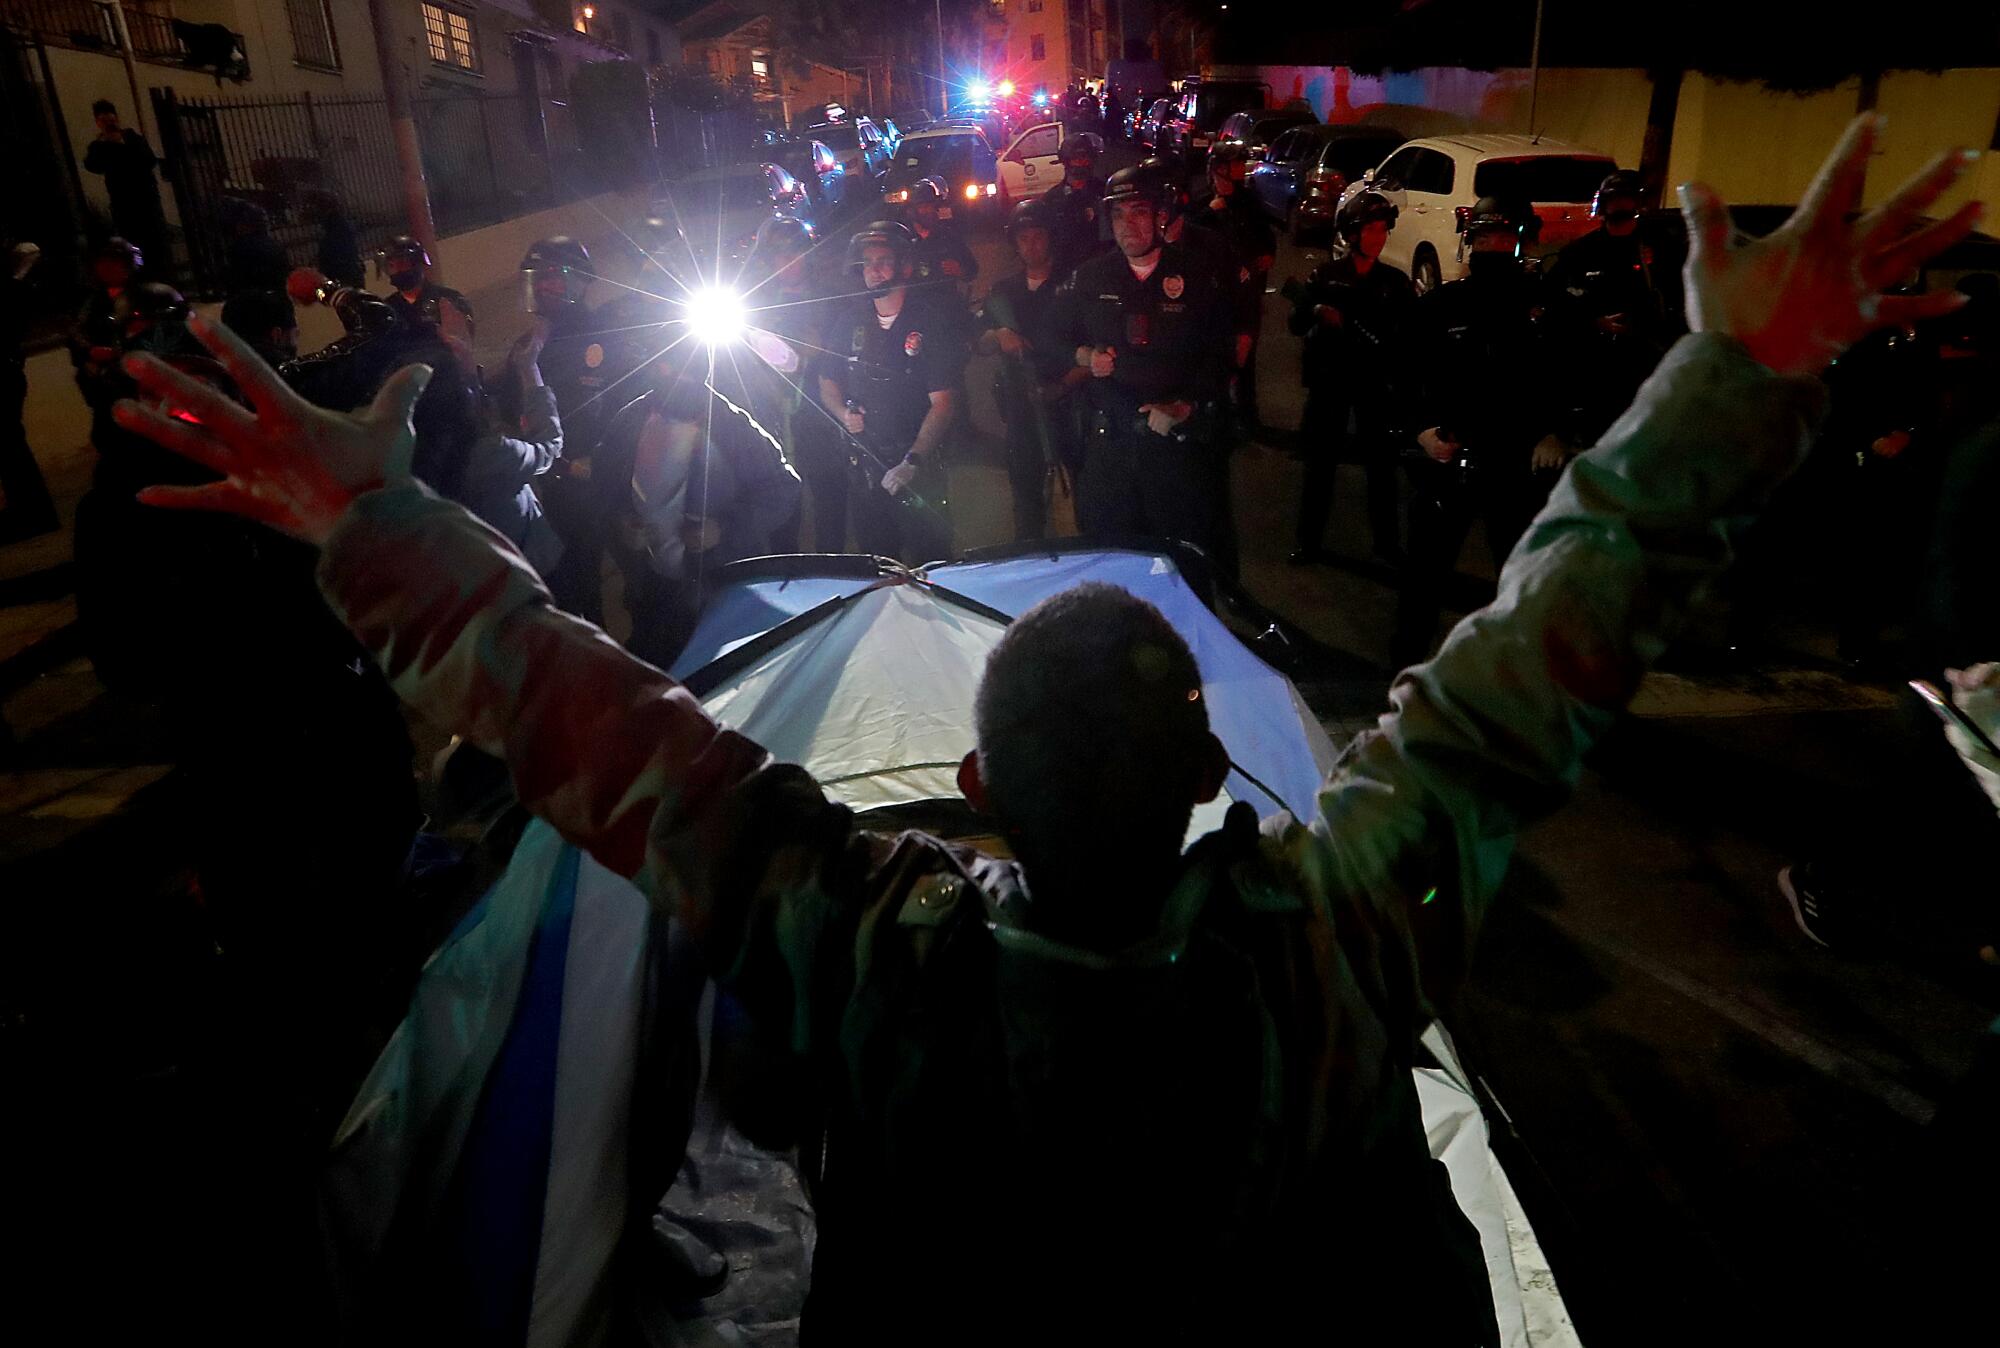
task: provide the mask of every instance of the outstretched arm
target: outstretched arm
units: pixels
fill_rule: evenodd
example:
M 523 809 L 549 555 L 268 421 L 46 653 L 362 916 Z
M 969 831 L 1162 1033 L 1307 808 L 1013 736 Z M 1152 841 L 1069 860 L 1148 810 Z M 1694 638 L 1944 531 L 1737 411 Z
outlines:
M 1886 205 L 1849 226 L 1876 122 L 1858 118 L 1792 220 L 1764 241 L 1733 246 L 1723 205 L 1705 188 L 1682 189 L 1695 246 L 1686 269 L 1694 334 L 1680 342 L 1601 443 L 1575 462 L 1502 571 L 1497 601 L 1459 624 L 1434 660 L 1401 676 L 1380 727 L 1351 746 L 1322 793 L 1318 824 L 1291 837 L 1301 864 L 1330 894 L 1353 896 L 1385 931 L 1377 950 L 1391 984 L 1411 988 L 1434 1008 L 1460 976 L 1481 911 L 1502 878 L 1516 832 L 1568 795 L 1584 754 L 1623 709 L 1697 593 L 1726 567 L 1734 538 L 1801 458 L 1825 396 L 1814 374 L 1867 331 L 1948 311 L 1958 297 L 1883 298 L 1880 288 L 1968 232 L 1978 215 L 1972 206 L 1913 234 L 1908 228 L 1964 169 L 1966 155 L 1944 155 Z

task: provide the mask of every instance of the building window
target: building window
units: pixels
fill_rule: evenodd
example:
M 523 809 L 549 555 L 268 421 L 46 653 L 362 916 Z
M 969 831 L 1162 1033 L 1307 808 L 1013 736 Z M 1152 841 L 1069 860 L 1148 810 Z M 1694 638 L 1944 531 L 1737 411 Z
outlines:
M 1043 0 L 1026 0 L 1026 11 L 1031 14 L 1040 13 L 1043 11 Z
M 1031 61 L 1040 62 L 1046 60 L 1046 48 L 1044 36 L 1036 35 L 1031 38 Z M 1031 5 L 1037 0 L 1030 0 Z
M 436 63 L 467 71 L 479 71 L 479 62 L 473 20 L 469 13 L 450 6 L 426 2 L 421 5 L 430 57 Z
M 754 82 L 761 86 L 769 83 L 769 63 L 768 56 L 764 54 L 753 54 L 750 61 L 750 70 Z
M 328 0 L 286 0 L 286 11 L 293 39 L 295 61 L 300 64 L 330 70 L 339 70 L 340 60 Z

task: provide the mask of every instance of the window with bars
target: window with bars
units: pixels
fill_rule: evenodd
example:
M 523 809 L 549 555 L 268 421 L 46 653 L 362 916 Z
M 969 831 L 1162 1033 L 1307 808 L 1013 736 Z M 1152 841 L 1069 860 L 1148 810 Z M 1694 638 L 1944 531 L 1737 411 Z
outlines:
M 294 57 L 298 64 L 329 70 L 340 70 L 341 62 L 331 14 L 330 0 L 286 0 L 286 12 L 293 39 Z
M 476 73 L 480 69 L 476 37 L 472 16 L 467 12 L 448 5 L 425 2 L 421 6 L 430 57 L 434 63 Z

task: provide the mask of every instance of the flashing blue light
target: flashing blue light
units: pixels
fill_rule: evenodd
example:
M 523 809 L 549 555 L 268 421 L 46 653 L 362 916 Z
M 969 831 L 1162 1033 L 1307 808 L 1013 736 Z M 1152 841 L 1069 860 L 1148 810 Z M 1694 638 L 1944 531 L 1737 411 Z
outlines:
M 1033 97 L 1034 104 L 1038 107 L 1046 107 L 1049 102 L 1049 94 L 1044 90 L 1038 90 Z
M 972 80 L 967 83 L 966 88 L 967 97 L 974 101 L 984 101 L 992 92 L 990 84 L 983 80 Z

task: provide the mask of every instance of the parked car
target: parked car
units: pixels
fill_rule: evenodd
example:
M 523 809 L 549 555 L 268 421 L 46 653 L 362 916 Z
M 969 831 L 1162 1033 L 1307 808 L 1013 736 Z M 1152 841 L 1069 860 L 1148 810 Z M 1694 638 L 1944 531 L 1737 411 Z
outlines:
M 1322 236 L 1332 225 L 1334 211 L 1348 185 L 1378 164 L 1407 138 L 1389 127 L 1309 125 L 1292 127 L 1277 137 L 1260 160 L 1251 163 L 1245 187 L 1266 213 L 1291 231 L 1295 242 L 1308 243 Z
M 770 159 L 804 186 L 818 217 L 828 219 L 843 210 L 846 204 L 848 181 L 844 166 L 832 149 L 820 140 L 786 136 L 773 139 L 766 153 Z
M 1216 143 L 1235 143 L 1243 145 L 1253 160 L 1260 159 L 1273 142 L 1284 132 L 1299 126 L 1317 125 L 1317 117 L 1308 109 L 1289 109 L 1281 111 L 1245 110 L 1231 114 L 1222 124 L 1217 133 Z
M 1139 125 L 1137 139 L 1141 146 L 1150 149 L 1159 149 L 1161 128 L 1171 116 L 1174 106 L 1174 100 L 1163 97 L 1154 100 Z
M 1529 202 L 1543 223 L 1535 251 L 1552 252 L 1592 229 L 1590 206 L 1599 183 L 1617 167 L 1611 156 L 1585 148 L 1519 134 L 1469 134 L 1422 138 L 1403 145 L 1346 190 L 1349 195 L 1371 185 L 1398 206 L 1400 214 L 1382 259 L 1409 272 L 1419 294 L 1467 274 L 1461 224 L 1473 205 L 1486 195 L 1509 196 Z
M 844 170 L 852 181 L 873 182 L 886 173 L 892 154 L 880 129 L 870 118 L 862 117 L 835 123 L 824 123 L 807 128 L 808 134 L 828 145 L 840 157 Z
M 1160 127 L 1158 143 L 1160 149 L 1180 154 L 1192 163 L 1203 162 L 1221 126 L 1233 112 L 1264 109 L 1268 101 L 1269 87 L 1260 81 L 1206 79 L 1184 89 L 1166 122 Z
M 935 176 L 945 181 L 949 200 L 939 214 L 946 219 L 960 212 L 995 210 L 1001 205 L 997 157 L 981 132 L 970 128 L 941 127 L 907 136 L 887 178 L 885 201 L 896 206 L 908 200 L 909 184 L 922 177 Z
M 1000 159 L 1001 196 L 1010 203 L 1040 194 L 1063 179 L 1063 170 L 1056 153 L 1065 137 L 1063 123 L 1046 121 L 1021 132 L 1010 144 Z
M 755 163 L 704 170 L 668 182 L 650 202 L 643 222 L 658 246 L 649 249 L 658 255 L 666 243 L 677 239 L 687 256 L 677 257 L 671 252 L 660 260 L 672 269 L 691 262 L 703 274 L 712 274 L 721 263 L 740 264 L 753 247 L 758 229 L 773 216 L 790 216 L 805 225 L 810 236 L 818 239 L 821 229 L 806 188 L 776 163 Z

